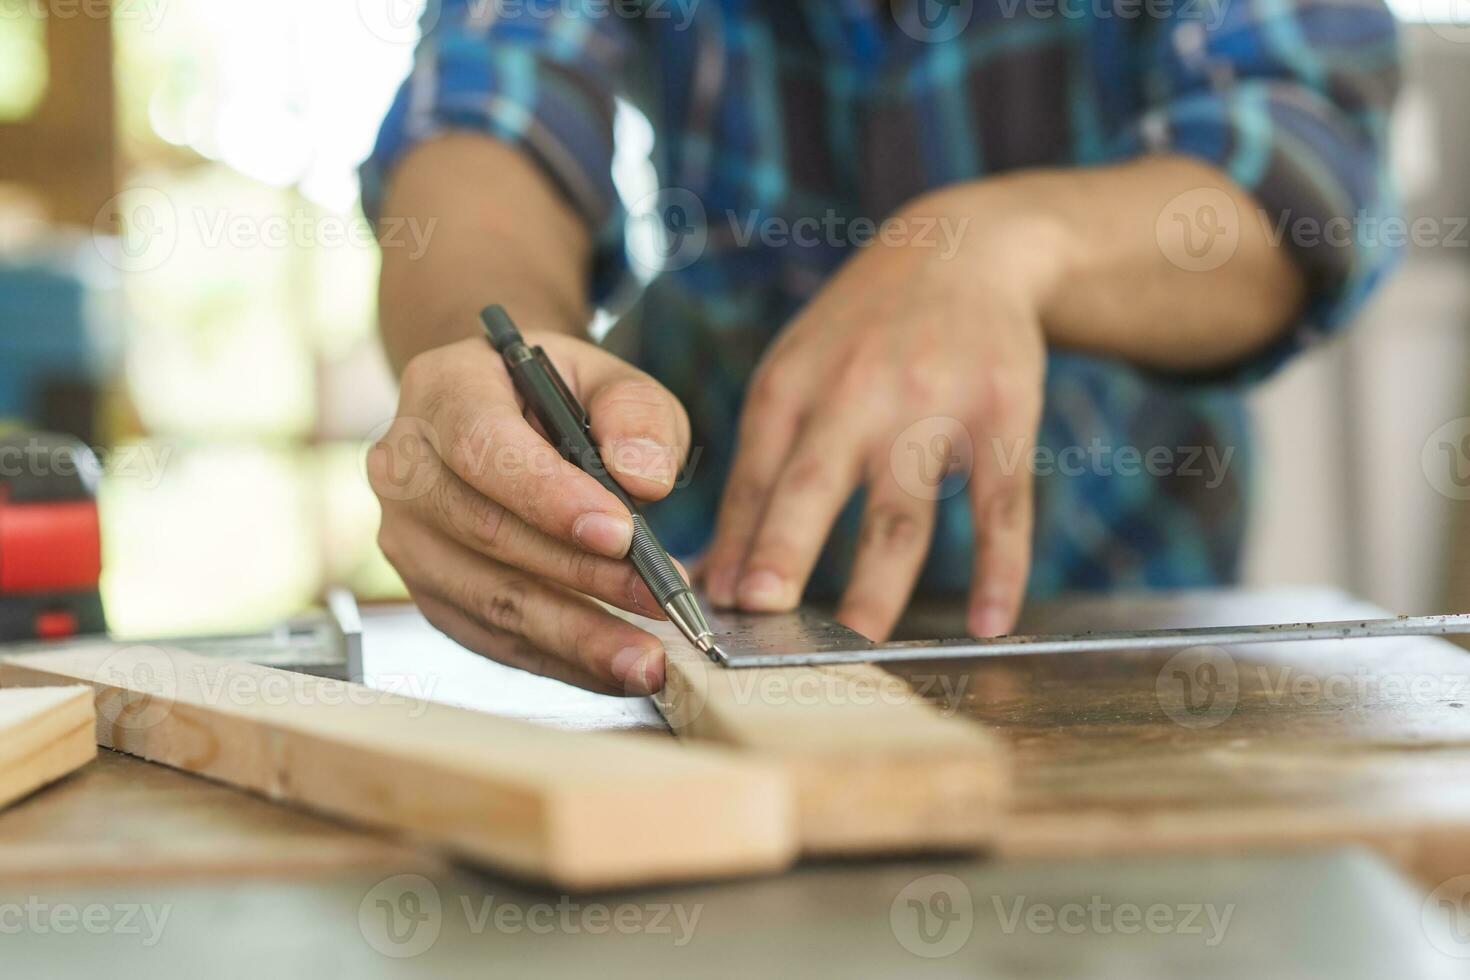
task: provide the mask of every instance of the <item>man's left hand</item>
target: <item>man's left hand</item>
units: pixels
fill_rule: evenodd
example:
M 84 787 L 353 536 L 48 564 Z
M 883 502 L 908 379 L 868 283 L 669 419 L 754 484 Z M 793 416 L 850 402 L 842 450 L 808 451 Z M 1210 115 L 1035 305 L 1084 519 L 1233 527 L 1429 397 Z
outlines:
M 930 546 L 938 499 L 960 480 L 940 481 L 947 472 L 964 474 L 976 535 L 967 626 L 977 635 L 998 635 L 1013 628 L 1029 571 L 1033 507 L 1030 461 L 1042 409 L 1045 349 L 1039 309 L 1047 283 L 1044 256 L 1010 221 L 967 220 L 945 210 L 943 193 L 921 200 L 890 219 L 879 239 L 856 254 L 775 341 L 752 380 L 740 428 L 738 453 L 720 508 L 713 544 L 703 564 L 709 596 L 716 605 L 756 611 L 784 611 L 797 605 L 836 518 L 859 485 L 867 491 L 858 550 L 837 619 L 874 640 L 888 636 L 909 599 Z M 932 234 L 935 221 L 949 221 L 948 236 Z M 959 249 L 943 248 L 958 228 Z

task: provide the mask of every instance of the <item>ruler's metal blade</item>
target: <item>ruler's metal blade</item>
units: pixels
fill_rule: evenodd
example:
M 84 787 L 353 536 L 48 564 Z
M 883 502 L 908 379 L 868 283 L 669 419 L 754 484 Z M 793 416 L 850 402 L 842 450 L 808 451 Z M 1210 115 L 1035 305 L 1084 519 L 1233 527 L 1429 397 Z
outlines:
M 1066 635 L 1023 635 L 992 638 L 873 644 L 854 632 L 810 612 L 766 616 L 741 614 L 711 617 L 718 638 L 718 662 L 732 668 L 886 662 L 1162 649 L 1204 645 L 1226 646 L 1243 644 L 1428 635 L 1470 634 L 1470 614 L 1404 617 L 1390 619 L 1085 633 Z

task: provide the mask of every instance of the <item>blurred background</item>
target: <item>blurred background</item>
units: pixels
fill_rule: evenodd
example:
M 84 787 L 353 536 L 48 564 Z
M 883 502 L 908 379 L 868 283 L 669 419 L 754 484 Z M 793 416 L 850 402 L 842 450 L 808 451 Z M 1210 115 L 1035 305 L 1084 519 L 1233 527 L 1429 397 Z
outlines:
M 392 415 L 396 396 L 374 336 L 376 249 L 359 209 L 355 167 L 370 149 L 380 117 L 411 63 L 418 3 L 408 0 L 303 3 L 280 0 L 0 0 L 0 425 L 73 432 L 97 447 L 105 468 L 100 492 L 105 554 L 104 598 L 116 633 L 150 635 L 255 628 L 314 604 L 327 587 L 344 584 L 366 599 L 398 597 L 402 587 L 375 548 L 377 508 L 361 474 L 364 445 Z M 1302 359 L 1253 395 L 1263 451 L 1259 507 L 1249 550 L 1249 584 L 1336 584 L 1404 613 L 1470 609 L 1470 529 L 1462 503 L 1470 494 L 1470 232 L 1470 122 L 1470 0 L 1398 0 L 1409 78 L 1394 121 L 1393 170 L 1411 215 L 1435 222 L 1349 338 Z M 620 120 L 619 190 L 634 201 L 649 187 L 647 127 L 630 113 Z

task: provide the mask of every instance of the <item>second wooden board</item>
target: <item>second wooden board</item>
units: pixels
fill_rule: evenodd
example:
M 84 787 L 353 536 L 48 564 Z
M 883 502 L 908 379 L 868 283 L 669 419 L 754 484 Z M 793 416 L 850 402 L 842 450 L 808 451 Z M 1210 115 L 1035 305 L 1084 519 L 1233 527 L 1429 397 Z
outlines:
M 950 716 L 921 692 L 922 679 L 912 685 L 873 665 L 730 670 L 711 663 L 666 623 L 639 621 L 662 638 L 667 652 L 665 688 L 655 701 L 677 734 L 743 749 L 783 763 L 795 780 L 801 847 L 809 854 L 830 855 L 974 849 L 986 846 L 998 832 L 1008 784 L 1006 758 L 999 743 L 973 722 Z

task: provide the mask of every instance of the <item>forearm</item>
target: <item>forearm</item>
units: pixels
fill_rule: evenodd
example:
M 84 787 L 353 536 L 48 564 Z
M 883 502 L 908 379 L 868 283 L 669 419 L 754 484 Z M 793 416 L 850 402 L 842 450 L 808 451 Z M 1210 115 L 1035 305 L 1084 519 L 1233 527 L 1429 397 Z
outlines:
M 970 217 L 971 259 L 983 263 L 999 262 L 1019 277 L 1035 298 L 1049 345 L 1121 358 L 1158 370 L 1193 371 L 1222 367 L 1267 347 L 1298 315 L 1305 296 L 1304 279 L 1290 255 L 1271 239 L 1253 198 L 1213 167 L 1191 158 L 1158 156 L 1106 168 L 1030 172 L 947 189 L 922 206 Z M 1182 249 L 1179 221 L 1196 222 L 1199 206 L 1215 206 L 1220 227 L 1239 232 L 1233 252 L 1224 238 L 1219 250 L 1197 261 Z M 1204 231 L 1196 227 L 1196 244 L 1204 245 Z
M 395 170 L 379 223 L 383 257 L 379 293 L 381 329 L 389 359 L 397 373 L 419 352 L 464 339 L 478 331 L 478 313 L 486 304 L 501 303 L 522 325 L 583 336 L 591 316 L 587 285 L 592 242 L 584 224 L 530 160 L 517 151 L 486 137 L 467 134 L 443 137 L 415 149 Z M 421 250 L 392 246 L 391 233 L 411 221 L 426 244 Z

